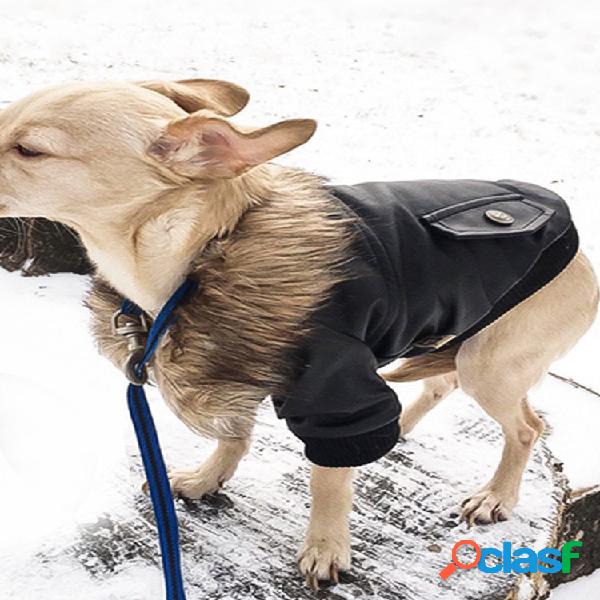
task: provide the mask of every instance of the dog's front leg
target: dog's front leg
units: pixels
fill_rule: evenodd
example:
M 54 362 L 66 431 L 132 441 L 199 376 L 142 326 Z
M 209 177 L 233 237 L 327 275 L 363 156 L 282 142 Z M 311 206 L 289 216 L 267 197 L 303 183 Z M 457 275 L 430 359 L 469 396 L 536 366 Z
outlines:
M 311 513 L 307 535 L 298 557 L 299 567 L 310 587 L 318 590 L 318 580 L 332 580 L 337 583 L 339 572 L 350 568 L 350 545 L 349 516 L 352 509 L 353 495 L 353 468 L 329 468 L 313 465 L 310 485 L 312 497 Z
M 195 468 L 170 470 L 168 474 L 173 494 L 192 499 L 199 499 L 208 494 L 216 492 L 223 487 L 224 483 L 232 478 L 241 460 L 247 453 L 251 445 L 251 436 L 254 420 L 249 416 L 242 419 L 233 417 L 220 419 L 220 433 L 205 426 L 204 435 L 217 438 L 217 447 L 207 459 Z M 198 431 L 199 422 L 187 420 L 189 426 Z M 143 486 L 143 491 L 148 492 L 148 486 L 146 482 Z
M 234 475 L 239 463 L 250 448 L 251 440 L 249 436 L 241 438 L 227 438 L 218 440 L 217 447 L 207 460 L 194 469 L 182 470 L 175 470 L 168 473 L 173 493 L 191 499 L 199 499 L 206 495 L 217 491 Z

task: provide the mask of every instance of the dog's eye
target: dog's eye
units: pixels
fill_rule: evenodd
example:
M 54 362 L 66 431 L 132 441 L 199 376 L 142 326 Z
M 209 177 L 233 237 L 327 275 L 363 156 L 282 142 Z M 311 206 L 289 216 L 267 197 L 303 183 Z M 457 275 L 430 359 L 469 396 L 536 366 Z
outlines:
M 17 144 L 15 147 L 16 152 L 22 157 L 27 158 L 32 158 L 39 157 L 44 155 L 44 153 L 25 146 L 21 144 Z

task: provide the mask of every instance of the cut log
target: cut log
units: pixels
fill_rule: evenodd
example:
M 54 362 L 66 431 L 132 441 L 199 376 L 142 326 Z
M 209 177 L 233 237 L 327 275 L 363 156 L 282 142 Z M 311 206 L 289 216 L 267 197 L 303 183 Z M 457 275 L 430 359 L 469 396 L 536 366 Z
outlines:
M 10 271 L 21 270 L 23 274 L 29 276 L 63 272 L 70 272 L 82 274 L 91 272 L 91 265 L 76 233 L 66 226 L 42 218 L 30 219 L 6 219 L 0 219 L 0 266 Z
M 558 541 L 559 546 L 568 541 L 573 540 L 583 541 L 583 545 L 579 551 L 581 555 L 581 559 L 573 561 L 571 573 L 566 574 L 560 573 L 549 576 L 549 581 L 552 587 L 565 582 L 572 581 L 582 576 L 588 575 L 600 567 L 600 486 L 582 490 L 576 490 L 570 493 L 565 503 L 563 516 Z
M 352 522 L 353 567 L 338 586 L 330 589 L 327 596 L 333 599 L 371 597 L 382 599 L 430 600 L 437 598 L 456 600 L 531 600 L 546 597 L 549 587 L 543 578 L 509 574 L 487 575 L 477 570 L 459 571 L 443 583 L 438 572 L 449 562 L 451 549 L 456 541 L 470 537 L 483 546 L 499 547 L 504 539 L 512 541 L 515 546 L 543 547 L 555 543 L 567 485 L 543 441 L 538 445 L 526 471 L 521 499 L 513 518 L 507 522 L 468 529 L 457 517 L 460 501 L 490 477 L 501 451 L 501 432 L 473 403 L 457 392 L 415 429 L 414 437 L 398 445 L 387 457 L 359 471 Z M 309 517 L 308 469 L 298 443 L 264 407 L 252 451 L 224 492 L 199 502 L 176 501 L 180 523 L 184 570 L 189 600 L 212 598 L 314 599 L 296 569 L 294 559 Z M 19 589 L 16 582 L 27 580 L 26 574 L 35 570 L 38 589 L 65 593 L 78 588 L 80 597 L 162 600 L 156 533 L 149 499 L 137 491 L 143 477 L 133 439 L 130 440 L 132 478 L 128 477 L 126 464 L 115 472 L 109 488 L 119 490 L 123 503 L 106 507 L 106 513 L 94 522 L 81 525 L 76 534 L 62 535 L 26 561 L 9 560 L 13 568 L 3 580 L 11 582 L 14 597 L 25 597 L 26 583 Z M 209 453 L 212 444 L 196 439 L 159 404 L 154 407 L 168 463 L 186 466 Z M 44 593 L 42 597 L 53 600 L 55 596 Z

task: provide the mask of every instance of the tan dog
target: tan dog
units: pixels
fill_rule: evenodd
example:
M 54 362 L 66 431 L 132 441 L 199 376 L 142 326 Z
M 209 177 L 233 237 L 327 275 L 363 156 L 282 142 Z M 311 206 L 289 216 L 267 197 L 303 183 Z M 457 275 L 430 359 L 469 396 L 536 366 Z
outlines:
M 245 90 L 226 82 L 197 80 L 174 83 L 67 85 L 44 90 L 10 106 L 0 116 L 0 216 L 46 217 L 76 228 L 99 273 L 89 299 L 94 331 L 103 352 L 121 368 L 128 354 L 124 341 L 111 335 L 110 317 L 124 295 L 154 315 L 187 273 L 196 274 L 202 283 L 201 294 L 180 310 L 178 323 L 158 352 L 152 371 L 166 400 L 189 427 L 219 440 L 216 451 L 197 469 L 170 473 L 174 491 L 195 499 L 218 489 L 233 473 L 249 447 L 254 413 L 264 397 L 281 389 L 286 373 L 285 354 L 302 333 L 304 321 L 337 281 L 349 246 L 349 232 L 344 222 L 330 218 L 333 208 L 320 178 L 266 163 L 310 139 L 316 125 L 312 120 L 293 120 L 244 134 L 224 118 L 242 109 L 249 98 Z M 598 300 L 597 282 L 588 260 L 580 253 L 556 279 L 491 325 L 452 350 L 409 360 L 385 377 L 394 381 L 425 379 L 424 392 L 402 415 L 402 433 L 410 431 L 423 415 L 459 384 L 504 428 L 505 447 L 499 467 L 490 481 L 464 503 L 464 518 L 487 522 L 508 518 L 517 500 L 521 476 L 533 445 L 544 427 L 527 402 L 527 392 L 545 373 L 551 363 L 567 351 L 589 327 L 595 317 Z M 308 532 L 299 556 L 300 569 L 314 587 L 319 579 L 337 579 L 337 570 L 350 568 L 350 540 L 348 519 L 352 504 L 352 468 L 334 469 L 312 466 L 312 509 Z

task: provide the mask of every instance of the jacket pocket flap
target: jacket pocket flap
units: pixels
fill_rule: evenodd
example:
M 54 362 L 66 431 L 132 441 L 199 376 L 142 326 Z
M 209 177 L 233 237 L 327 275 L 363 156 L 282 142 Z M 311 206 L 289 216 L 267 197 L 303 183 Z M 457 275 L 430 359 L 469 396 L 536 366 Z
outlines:
M 504 194 L 478 198 L 439 209 L 420 216 L 423 220 L 436 229 L 446 234 L 457 238 L 470 239 L 524 235 L 533 233 L 540 229 L 551 217 L 555 211 L 543 205 L 525 198 L 518 194 Z

